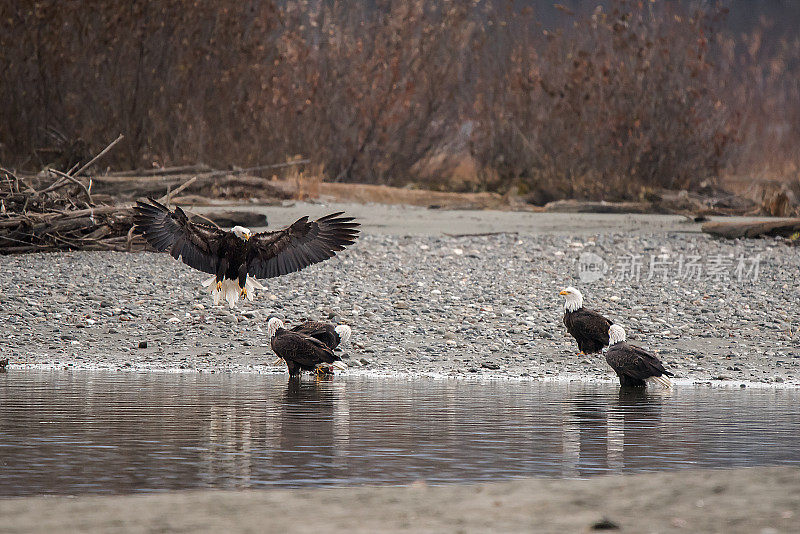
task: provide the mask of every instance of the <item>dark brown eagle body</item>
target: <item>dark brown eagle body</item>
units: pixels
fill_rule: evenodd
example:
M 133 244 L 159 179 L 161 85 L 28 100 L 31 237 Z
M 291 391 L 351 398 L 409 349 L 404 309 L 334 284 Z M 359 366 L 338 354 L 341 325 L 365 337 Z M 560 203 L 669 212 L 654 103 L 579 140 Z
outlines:
M 613 323 L 595 311 L 581 307 L 574 311 L 565 311 L 563 321 L 569 333 L 576 339 L 580 351 L 586 354 L 596 353 L 609 344 L 609 328 Z
M 173 212 L 155 200 L 149 199 L 149 203 L 137 202 L 134 219 L 135 228 L 157 251 L 167 251 L 176 259 L 180 259 L 190 267 L 215 276 L 217 281 L 230 280 L 238 281 L 239 287 L 244 289 L 248 275 L 257 278 L 271 278 L 298 271 L 310 265 L 326 260 L 353 243 L 357 237 L 359 224 L 351 217 L 341 217 L 342 212 L 331 214 L 311 222 L 304 216 L 283 230 L 253 234 L 245 239 L 229 231 L 191 222 L 179 206 Z
M 240 287 L 244 287 L 248 273 L 247 270 L 248 242 L 243 240 L 235 235 L 231 232 L 226 232 L 221 238 L 221 243 L 219 249 L 222 252 L 220 260 L 215 273 L 217 281 L 221 281 L 225 279 L 237 280 Z
M 334 325 L 327 323 L 316 321 L 307 321 L 299 325 L 292 327 L 291 331 L 303 334 L 314 338 L 325 344 L 329 349 L 333 350 L 341 343 L 341 339 L 335 329 Z
M 278 328 L 271 340 L 271 347 L 277 356 L 285 360 L 290 376 L 297 376 L 302 371 L 313 371 L 321 364 L 331 364 L 342 360 L 336 355 L 322 342 L 310 336 L 288 330 L 284 328 Z
M 605 355 L 606 361 L 618 375 L 621 387 L 645 387 L 647 378 L 669 377 L 675 375 L 665 369 L 661 361 L 654 355 L 639 347 L 621 341 L 610 346 Z

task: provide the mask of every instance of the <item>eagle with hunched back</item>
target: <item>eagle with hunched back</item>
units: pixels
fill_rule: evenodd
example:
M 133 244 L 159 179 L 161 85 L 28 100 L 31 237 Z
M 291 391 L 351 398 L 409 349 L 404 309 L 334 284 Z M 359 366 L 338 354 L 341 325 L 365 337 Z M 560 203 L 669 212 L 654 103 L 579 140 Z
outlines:
M 648 382 L 656 382 L 667 388 L 671 388 L 672 384 L 669 377 L 674 376 L 672 372 L 667 371 L 660 360 L 656 356 L 641 348 L 627 343 L 625 330 L 619 325 L 612 325 L 609 329 L 610 343 L 605 355 L 606 360 L 618 376 L 621 387 L 644 388 Z
M 290 377 L 298 377 L 302 371 L 311 371 L 323 375 L 332 373 L 332 368 L 337 367 L 345 370 L 348 366 L 342 361 L 340 356 L 336 355 L 331 348 L 322 341 L 316 338 L 298 331 L 286 330 L 283 321 L 278 318 L 274 317 L 268 321 L 267 334 L 272 349 L 278 357 L 286 363 Z
M 352 331 L 348 325 L 342 324 L 335 326 L 329 323 L 318 321 L 308 320 L 289 329 L 290 331 L 300 333 L 314 338 L 324 343 L 329 349 L 334 350 L 341 344 L 347 343 L 351 337 Z

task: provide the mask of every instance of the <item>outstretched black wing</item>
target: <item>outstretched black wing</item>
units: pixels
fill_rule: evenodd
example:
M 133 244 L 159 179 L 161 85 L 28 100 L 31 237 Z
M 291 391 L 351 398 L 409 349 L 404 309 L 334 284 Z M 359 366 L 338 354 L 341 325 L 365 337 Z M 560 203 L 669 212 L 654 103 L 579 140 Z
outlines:
M 344 212 L 337 212 L 309 222 L 307 216 L 300 219 L 287 228 L 279 231 L 254 234 L 250 240 L 250 250 L 247 260 L 247 270 L 250 275 L 259 278 L 270 278 L 298 271 L 310 265 L 329 259 L 347 246 L 352 244 L 357 237 L 359 224 L 351 217 L 340 217 Z
M 180 259 L 191 267 L 210 274 L 216 274 L 219 258 L 218 254 L 224 231 L 209 226 L 192 223 L 180 207 L 176 207 L 174 212 L 170 212 L 168 208 L 152 199 L 148 199 L 150 203 L 138 201 L 135 207 L 134 223 L 136 231 L 142 234 L 149 244 L 159 251 L 168 251 L 176 259 Z

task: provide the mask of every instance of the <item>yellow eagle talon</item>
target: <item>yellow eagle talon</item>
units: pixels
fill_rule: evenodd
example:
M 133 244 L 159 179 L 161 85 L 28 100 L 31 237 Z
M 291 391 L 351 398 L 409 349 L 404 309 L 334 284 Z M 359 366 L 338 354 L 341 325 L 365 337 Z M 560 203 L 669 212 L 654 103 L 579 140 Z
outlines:
M 317 378 L 329 377 L 334 375 L 332 367 L 320 365 L 315 368 L 315 374 Z

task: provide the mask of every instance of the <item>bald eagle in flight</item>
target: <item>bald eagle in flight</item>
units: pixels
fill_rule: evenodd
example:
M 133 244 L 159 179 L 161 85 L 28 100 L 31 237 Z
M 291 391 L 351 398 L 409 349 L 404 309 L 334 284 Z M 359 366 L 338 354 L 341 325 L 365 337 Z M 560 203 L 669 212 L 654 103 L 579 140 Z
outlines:
M 191 222 L 179 206 L 172 211 L 151 198 L 148 203 L 138 201 L 135 207 L 134 228 L 158 251 L 169 251 L 173 258 L 180 259 L 190 267 L 212 275 L 202 286 L 211 288 L 214 305 L 225 299 L 232 309 L 242 296 L 252 301 L 254 290 L 263 288 L 254 278 L 271 278 L 298 271 L 310 265 L 326 260 L 353 243 L 357 237 L 359 224 L 351 217 L 342 217 L 343 212 L 334 213 L 310 222 L 307 216 L 299 219 L 287 228 L 277 231 L 253 234 L 246 228 L 237 225 L 229 231 Z
M 272 349 L 278 357 L 286 362 L 290 377 L 298 376 L 301 371 L 314 371 L 321 374 L 331 373 L 330 367 L 336 367 L 343 369 L 347 367 L 341 360 L 325 343 L 311 336 L 298 332 L 287 330 L 280 319 L 273 317 L 268 321 L 267 332 Z
M 579 354 L 588 354 L 600 352 L 609 342 L 609 327 L 614 323 L 593 310 L 589 310 L 583 307 L 583 296 L 579 290 L 570 286 L 561 291 L 560 295 L 565 296 L 565 312 L 563 320 L 568 332 L 576 339 L 579 349 Z
M 606 361 L 618 375 L 621 387 L 646 387 L 646 381 L 652 381 L 660 383 L 664 387 L 670 388 L 672 384 L 668 377 L 674 376 L 672 372 L 667 371 L 659 359 L 652 354 L 639 347 L 627 344 L 625 331 L 620 325 L 612 325 L 609 330 L 610 344 L 605 354 Z
M 306 321 L 291 328 L 291 331 L 310 336 L 324 343 L 329 349 L 334 350 L 341 344 L 346 343 L 350 338 L 352 334 L 351 328 L 347 325 L 342 324 L 334 327 L 332 324 L 318 321 Z

